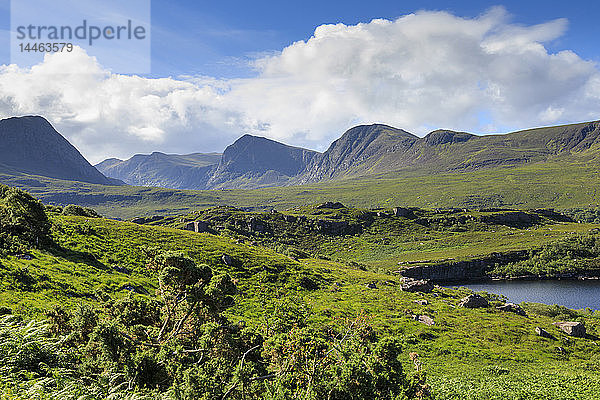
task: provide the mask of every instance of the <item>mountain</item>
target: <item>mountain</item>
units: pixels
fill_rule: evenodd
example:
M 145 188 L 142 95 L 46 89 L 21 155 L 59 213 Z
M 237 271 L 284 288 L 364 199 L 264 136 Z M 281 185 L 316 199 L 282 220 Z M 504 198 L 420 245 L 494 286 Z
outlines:
M 73 145 L 68 142 L 62 135 L 58 133 L 45 118 L 37 116 L 27 116 L 25 117 L 16 117 L 0 120 L 0 169 L 5 172 L 19 173 L 36 175 L 72 181 L 77 181 L 107 185 L 120 184 L 116 180 L 108 178 L 101 173 L 88 162 Z
M 213 171 L 221 159 L 221 153 L 197 153 L 186 155 L 177 155 L 155 152 L 149 155 L 135 155 L 126 161 L 114 158 L 108 159 L 96 165 L 97 169 L 108 176 L 122 180 L 128 184 L 140 186 L 153 186 L 180 189 L 204 189 Z
M 244 135 L 226 148 L 220 161 L 207 184 L 207 188 L 252 188 L 268 186 L 279 186 L 285 184 L 292 178 L 303 172 L 307 166 L 319 153 L 314 151 L 286 145 L 266 138 L 249 135 Z
M 506 134 L 490 135 L 475 135 L 463 132 L 440 130 L 434 131 L 421 138 L 402 130 L 379 124 L 354 127 L 333 143 L 326 152 L 314 158 L 305 170 L 295 178 L 296 183 L 316 183 L 327 180 L 387 173 L 403 174 L 409 171 L 426 170 L 433 174 L 452 171 L 467 172 L 484 168 L 513 166 L 527 163 L 565 159 L 597 158 L 600 153 L 600 122 L 592 122 L 552 127 L 540 128 Z

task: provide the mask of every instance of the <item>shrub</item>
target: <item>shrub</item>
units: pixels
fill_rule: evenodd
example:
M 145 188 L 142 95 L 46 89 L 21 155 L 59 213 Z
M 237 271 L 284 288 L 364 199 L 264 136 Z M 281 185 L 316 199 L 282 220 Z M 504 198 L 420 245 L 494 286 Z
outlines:
M 62 209 L 62 214 L 68 216 L 79 216 L 91 218 L 100 218 L 101 216 L 94 210 L 90 208 L 83 207 L 76 205 L 67 205 Z
M 14 253 L 22 251 L 31 246 L 37 246 L 49 241 L 50 225 L 43 203 L 21 190 L 3 185 L 0 185 L 0 252 L 9 253 Z

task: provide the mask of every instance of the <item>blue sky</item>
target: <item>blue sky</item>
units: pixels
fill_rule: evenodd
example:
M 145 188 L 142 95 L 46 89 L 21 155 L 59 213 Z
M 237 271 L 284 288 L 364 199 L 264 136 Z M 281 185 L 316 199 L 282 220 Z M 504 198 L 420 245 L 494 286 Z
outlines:
M 418 10 L 441 10 L 465 17 L 476 17 L 493 6 L 503 5 L 511 15 L 512 21 L 517 24 L 536 24 L 559 18 L 567 18 L 569 22 L 568 32 L 565 36 L 548 44 L 548 50 L 571 49 L 585 59 L 600 61 L 600 48 L 597 43 L 600 36 L 600 3 L 580 0 L 568 1 L 515 0 L 497 1 L 406 1 L 356 0 L 334 1 L 329 0 L 279 1 L 253 0 L 249 1 L 231 0 L 214 1 L 172 0 L 152 0 L 152 76 L 206 75 L 221 78 L 244 77 L 256 74 L 248 65 L 248 60 L 266 53 L 278 51 L 298 40 L 306 40 L 313 34 L 315 27 L 323 24 L 340 23 L 351 25 L 361 22 L 368 22 L 375 18 L 393 19 Z M 10 26 L 9 9 L 10 0 L 0 0 L 0 27 L 3 36 L 0 43 L 7 43 Z M 6 45 L 0 48 L 0 63 L 8 63 L 10 56 Z
M 263 136 L 294 145 L 323 151 L 348 128 L 359 124 L 386 123 L 422 136 L 435 129 L 452 129 L 480 134 L 500 133 L 540 126 L 600 120 L 600 3 L 577 0 L 567 2 L 539 1 L 469 2 L 348 0 L 344 1 L 222 1 L 152 0 L 152 73 L 139 76 L 116 73 L 82 49 L 48 56 L 34 68 L 23 65 L 9 65 L 10 0 L 0 0 L 0 117 L 32 114 L 43 115 L 94 163 L 109 157 L 127 158 L 136 153 L 162 152 L 181 153 L 220 151 L 245 133 Z

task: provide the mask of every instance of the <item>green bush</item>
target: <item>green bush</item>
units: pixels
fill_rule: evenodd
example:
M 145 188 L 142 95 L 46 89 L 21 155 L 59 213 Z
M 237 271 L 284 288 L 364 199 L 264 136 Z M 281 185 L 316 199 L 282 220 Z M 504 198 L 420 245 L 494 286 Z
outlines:
M 0 253 L 12 253 L 21 252 L 32 246 L 39 246 L 49 241 L 50 228 L 51 226 L 42 203 L 25 192 L 16 188 L 0 185 Z
M 68 205 L 63 208 L 62 213 L 63 215 L 72 216 L 79 216 L 91 218 L 100 218 L 101 216 L 94 210 L 90 208 L 83 207 L 76 205 Z

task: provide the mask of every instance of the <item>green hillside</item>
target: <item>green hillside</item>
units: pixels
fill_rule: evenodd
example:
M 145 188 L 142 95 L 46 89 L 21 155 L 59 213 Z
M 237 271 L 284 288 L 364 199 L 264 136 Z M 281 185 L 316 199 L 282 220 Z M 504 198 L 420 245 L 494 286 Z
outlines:
M 200 393 L 212 398 L 292 398 L 322 398 L 324 392 L 334 390 L 340 395 L 366 389 L 372 398 L 392 398 L 390 393 L 403 393 L 410 398 L 425 398 L 428 391 L 437 399 L 596 399 L 600 390 L 600 352 L 596 344 L 600 320 L 591 310 L 572 311 L 563 307 L 523 304 L 527 317 L 494 308 L 503 300 L 486 294 L 492 306 L 478 309 L 456 307 L 468 290 L 435 288 L 430 294 L 402 291 L 397 261 L 461 259 L 514 250 L 541 250 L 536 257 L 544 257 L 543 247 L 566 240 L 568 252 L 561 266 L 572 269 L 572 257 L 577 257 L 581 240 L 596 240 L 598 225 L 567 222 L 564 217 L 539 211 L 519 214 L 516 219 L 507 211 L 415 210 L 405 216 L 394 216 L 390 208 L 373 215 L 368 210 L 309 206 L 278 213 L 251 213 L 225 208 L 210 209 L 142 225 L 85 216 L 68 216 L 64 213 L 88 213 L 75 208 L 47 210 L 51 225 L 25 225 L 29 214 L 13 208 L 17 201 L 34 211 L 40 204 L 11 189 L 0 207 L 0 226 L 16 246 L 0 255 L 0 313 L 14 313 L 0 317 L 0 342 L 3 346 L 0 388 L 3 398 L 198 398 Z M 569 337 L 552 323 L 565 320 L 585 322 L 588 338 Z M 163 318 L 180 318 L 189 304 L 192 315 L 185 325 L 199 336 L 179 335 L 176 325 Z M 212 233 L 195 233 L 176 228 L 193 219 L 208 222 Z M 574 269 L 580 273 L 593 268 L 600 255 L 592 252 Z M 174 337 L 166 341 L 157 340 L 163 320 Z M 399 381 L 386 380 L 385 390 L 376 382 L 390 370 Z M 194 287 L 187 274 L 211 281 L 209 285 Z M 542 327 L 557 339 L 548 339 L 535 335 L 535 327 Z M 415 319 L 414 315 L 427 315 L 436 322 L 431 327 Z M 190 290 L 184 302 L 174 305 L 180 290 Z M 256 219 L 268 223 L 269 229 L 259 228 Z M 317 369 L 303 370 L 306 361 Z M 334 225 L 317 221 L 346 221 Z M 221 336 L 218 326 L 228 326 Z M 332 363 L 325 354 L 335 356 Z
M 0 182 L 28 190 L 46 203 L 59 204 L 78 204 L 95 208 L 102 214 L 111 217 L 128 218 L 145 215 L 179 214 L 199 208 L 220 205 L 227 205 L 257 209 L 280 209 L 329 201 L 340 201 L 346 205 L 366 208 L 404 206 L 411 206 L 427 208 L 452 207 L 507 207 L 523 209 L 545 207 L 564 208 L 596 208 L 600 202 L 598 190 L 600 177 L 598 164 L 593 162 L 567 160 L 560 162 L 540 162 L 511 167 L 486 168 L 468 172 L 434 173 L 427 170 L 408 171 L 375 175 L 368 177 L 347 179 L 318 184 L 250 190 L 185 191 L 179 190 L 125 186 L 107 186 L 56 180 L 48 178 L 11 172 L 0 169 Z

